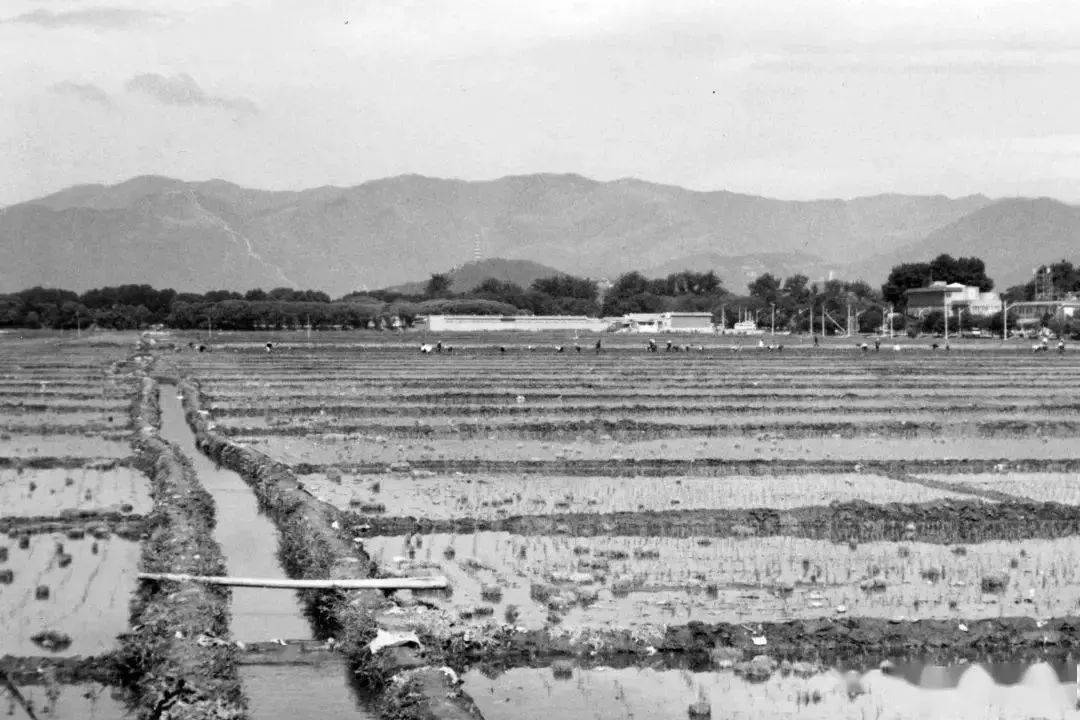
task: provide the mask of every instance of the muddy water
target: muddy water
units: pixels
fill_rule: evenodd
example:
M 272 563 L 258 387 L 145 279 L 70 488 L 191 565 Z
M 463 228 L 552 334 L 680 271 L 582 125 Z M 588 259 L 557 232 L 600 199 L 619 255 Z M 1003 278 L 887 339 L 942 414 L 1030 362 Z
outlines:
M 56 720 L 119 720 L 127 716 L 123 701 L 113 696 L 114 689 L 96 684 L 59 685 L 50 690 L 43 685 L 24 685 L 19 688 L 38 718 Z M 28 717 L 23 708 L 6 695 L 0 695 L 0 712 L 18 720 L 22 720 Z
M 239 667 L 240 677 L 248 698 L 251 717 L 260 720 L 291 720 L 307 718 L 355 718 L 359 720 L 375 719 L 377 715 L 367 709 L 365 700 L 351 683 L 353 679 L 344 663 L 321 663 L 317 665 L 248 665 Z
M 33 656 L 51 654 L 30 639 L 39 632 L 49 630 L 65 634 L 71 638 L 71 646 L 58 650 L 59 655 L 92 655 L 106 652 L 116 647 L 116 636 L 127 629 L 130 597 L 134 589 L 139 552 L 139 544 L 115 538 L 96 540 L 88 536 L 72 540 L 61 533 L 31 536 L 27 548 L 21 548 L 14 539 L 0 538 L 0 545 L 6 548 L 8 557 L 0 566 L 0 570 L 9 570 L 14 574 L 11 584 L 0 584 L 0 655 Z M 48 597 L 38 598 L 36 589 L 47 586 Z
M 679 670 L 619 669 L 574 670 L 570 679 L 555 679 L 551 669 L 513 669 L 493 679 L 474 671 L 465 674 L 465 689 L 473 698 L 487 720 L 547 720 L 554 717 L 570 720 L 621 720 L 625 718 L 649 718 L 653 720 L 684 720 L 690 704 L 703 700 L 710 703 L 714 719 L 798 718 L 802 720 L 865 719 L 1017 720 L 1036 717 L 1075 719 L 1075 662 L 1055 667 L 1045 662 L 1028 666 L 1014 665 L 906 666 L 901 673 L 887 675 L 878 670 L 855 675 L 863 693 L 849 698 L 844 674 L 834 670 L 807 678 L 774 676 L 764 683 L 748 683 L 728 671 L 694 673 Z
M 224 554 L 228 573 L 233 576 L 271 578 L 285 578 L 277 557 L 278 535 L 276 528 L 268 518 L 259 512 L 256 499 L 251 489 L 237 473 L 219 467 L 196 448 L 194 436 L 186 423 L 175 386 L 163 386 L 160 395 L 162 437 L 175 444 L 189 458 L 202 486 L 212 495 L 215 504 L 217 521 L 214 534 Z M 295 593 L 276 589 L 233 588 L 231 608 L 232 616 L 231 630 L 234 638 L 244 642 L 261 641 L 273 639 L 306 639 L 311 637 L 311 630 Z

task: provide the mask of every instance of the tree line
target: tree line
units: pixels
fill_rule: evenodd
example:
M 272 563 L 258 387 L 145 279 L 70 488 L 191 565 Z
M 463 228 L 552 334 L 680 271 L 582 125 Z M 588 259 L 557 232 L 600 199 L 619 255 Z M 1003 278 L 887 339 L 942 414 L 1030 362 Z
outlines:
M 895 311 L 891 319 L 893 330 L 940 332 L 946 320 L 939 310 L 917 319 L 905 318 L 906 291 L 937 280 L 974 285 L 985 291 L 995 287 L 981 259 L 941 255 L 927 262 L 902 263 L 894 267 L 879 290 L 862 281 L 827 280 L 817 284 L 801 273 L 781 278 L 765 272 L 749 282 L 744 293 L 729 291 L 715 271 L 682 271 L 651 279 L 636 271 L 624 273 L 603 289 L 595 280 L 563 274 L 537 279 L 526 287 L 490 277 L 467 292 L 453 293 L 448 275 L 432 274 L 422 293 L 406 294 L 389 290 L 351 293 L 335 300 L 322 291 L 284 288 L 188 293 L 141 284 L 100 288 L 83 292 L 37 287 L 0 297 L 0 327 L 137 329 L 157 325 L 180 329 L 215 328 L 225 330 L 286 329 L 306 327 L 347 329 L 410 327 L 419 316 L 435 314 L 507 314 L 621 316 L 630 313 L 709 312 L 715 323 L 731 326 L 744 318 L 778 331 L 823 332 L 830 334 L 845 332 L 850 321 L 854 332 L 874 332 L 887 324 L 889 308 Z M 1064 260 L 1048 266 L 1055 286 L 1063 293 L 1080 291 L 1080 268 Z M 966 315 L 953 320 L 950 331 L 978 327 L 1001 329 L 1001 314 L 986 319 Z M 1007 300 L 1028 299 L 1034 295 L 1033 283 L 1008 289 Z

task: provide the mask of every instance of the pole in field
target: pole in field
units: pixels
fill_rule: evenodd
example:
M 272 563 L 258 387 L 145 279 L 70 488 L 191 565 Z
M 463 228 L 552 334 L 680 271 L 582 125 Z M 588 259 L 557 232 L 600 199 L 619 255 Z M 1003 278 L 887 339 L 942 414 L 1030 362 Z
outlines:
M 943 297 L 944 306 L 943 304 L 944 312 L 944 339 L 946 344 L 948 343 L 949 335 L 949 306 L 947 294 Z

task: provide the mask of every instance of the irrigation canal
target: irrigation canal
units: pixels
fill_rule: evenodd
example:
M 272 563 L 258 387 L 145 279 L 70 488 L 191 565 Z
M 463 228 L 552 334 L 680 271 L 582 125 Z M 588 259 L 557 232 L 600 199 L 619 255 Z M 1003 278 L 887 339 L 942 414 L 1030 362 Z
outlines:
M 239 474 L 219 466 L 197 449 L 194 433 L 187 424 L 176 385 L 162 385 L 159 394 L 162 438 L 174 444 L 189 460 L 201 484 L 212 496 L 216 510 L 215 539 L 221 548 L 229 575 L 269 578 L 286 578 L 277 556 L 277 528 L 260 512 L 255 494 Z M 366 710 L 343 662 L 324 661 L 316 665 L 242 664 L 239 669 L 253 720 L 277 720 L 334 717 L 375 718 L 374 714 Z M 233 639 L 246 643 L 274 640 L 311 640 L 313 635 L 296 593 L 276 589 L 232 587 L 231 604 L 231 633 Z

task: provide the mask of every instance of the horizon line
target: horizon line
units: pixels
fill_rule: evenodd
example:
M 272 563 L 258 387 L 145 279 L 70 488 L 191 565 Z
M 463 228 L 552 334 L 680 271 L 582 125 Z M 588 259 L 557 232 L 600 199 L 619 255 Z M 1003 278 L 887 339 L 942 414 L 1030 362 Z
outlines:
M 153 173 L 136 174 L 113 183 L 103 182 L 74 183 L 32 198 L 0 206 L 0 210 L 36 202 L 64 192 L 81 188 L 95 188 L 110 189 L 142 179 L 154 179 L 172 181 L 192 185 L 223 183 L 246 190 L 269 193 L 300 193 L 328 189 L 348 191 L 374 184 L 413 178 L 432 181 L 473 184 L 493 184 L 509 180 L 544 177 L 575 178 L 599 185 L 613 185 L 629 183 L 638 183 L 700 195 L 725 194 L 789 203 L 806 204 L 841 202 L 842 203 L 887 197 L 943 198 L 950 201 L 979 198 L 995 202 L 1013 199 L 1046 199 L 1069 205 L 1076 205 L 1078 201 L 1047 195 L 993 195 L 981 192 L 952 195 L 938 192 L 918 193 L 887 191 L 844 197 L 788 198 L 720 188 L 702 190 L 672 183 L 654 181 L 632 176 L 624 176 L 608 180 L 601 180 L 573 171 L 561 172 L 539 171 L 531 173 L 507 174 L 485 179 L 469 179 L 431 175 L 415 172 L 383 176 L 352 184 L 339 185 L 330 183 L 296 188 L 269 188 L 246 185 L 221 177 L 212 177 L 204 179 L 192 179 Z

